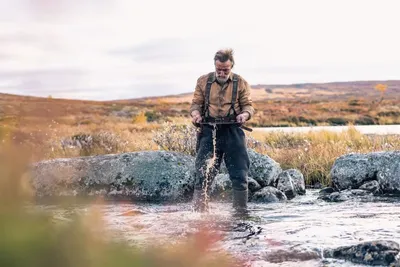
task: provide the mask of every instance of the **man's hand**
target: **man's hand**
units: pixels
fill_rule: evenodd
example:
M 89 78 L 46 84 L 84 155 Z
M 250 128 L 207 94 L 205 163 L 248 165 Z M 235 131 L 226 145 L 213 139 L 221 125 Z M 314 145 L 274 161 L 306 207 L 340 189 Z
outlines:
M 237 122 L 242 123 L 246 122 L 249 119 L 250 115 L 248 112 L 244 112 L 240 114 L 236 117 Z
M 198 110 L 194 110 L 191 114 L 192 119 L 192 123 L 197 124 L 201 122 L 202 120 L 202 118 L 200 112 Z

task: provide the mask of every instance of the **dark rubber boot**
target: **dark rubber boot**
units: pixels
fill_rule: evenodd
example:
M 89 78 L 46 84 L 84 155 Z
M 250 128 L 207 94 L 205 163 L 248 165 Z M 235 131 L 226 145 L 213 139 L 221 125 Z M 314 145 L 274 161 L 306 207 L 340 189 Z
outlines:
M 233 207 L 238 215 L 247 215 L 248 213 L 247 209 L 248 197 L 248 190 L 244 190 L 240 191 L 236 190 L 233 190 Z
M 193 207 L 194 211 L 200 212 L 204 212 L 207 210 L 207 206 L 208 206 L 205 200 L 204 192 L 203 190 L 195 189 L 193 195 L 193 201 L 192 199 Z

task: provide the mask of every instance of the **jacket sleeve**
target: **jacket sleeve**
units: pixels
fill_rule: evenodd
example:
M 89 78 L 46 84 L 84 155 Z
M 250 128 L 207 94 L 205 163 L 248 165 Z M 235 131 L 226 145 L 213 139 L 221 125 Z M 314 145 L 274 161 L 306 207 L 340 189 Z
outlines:
M 246 112 L 248 112 L 250 115 L 249 119 L 253 117 L 255 110 L 253 106 L 253 102 L 251 96 L 251 87 L 247 81 L 243 79 L 241 84 L 239 88 L 239 102 L 241 109 L 241 113 Z
M 201 115 L 205 104 L 204 101 L 204 95 L 201 84 L 201 79 L 200 77 L 197 81 L 195 89 L 193 96 L 192 102 L 189 110 L 190 114 L 195 110 L 198 110 Z

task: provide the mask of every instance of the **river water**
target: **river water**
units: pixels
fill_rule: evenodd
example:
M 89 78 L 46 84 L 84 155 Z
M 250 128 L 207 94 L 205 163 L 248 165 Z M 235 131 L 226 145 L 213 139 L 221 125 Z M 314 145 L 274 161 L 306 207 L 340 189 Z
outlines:
M 135 245 L 144 246 L 156 243 L 161 244 L 171 244 L 198 231 L 202 225 L 206 225 L 209 230 L 221 234 L 221 239 L 217 244 L 216 250 L 224 251 L 247 262 L 247 266 L 257 267 L 266 266 L 359 266 L 342 260 L 324 259 L 320 256 L 324 249 L 347 245 L 351 245 L 366 241 L 379 240 L 390 240 L 400 243 L 400 199 L 377 198 L 375 201 L 367 202 L 356 200 L 338 203 L 329 203 L 318 199 L 318 190 L 307 190 L 307 194 L 282 203 L 261 204 L 249 203 L 249 216 L 245 218 L 238 218 L 234 216 L 230 203 L 224 202 L 211 202 L 209 213 L 199 213 L 193 212 L 190 203 L 168 205 L 113 203 L 98 204 L 97 208 L 101 210 L 106 226 L 112 233 L 113 238 L 126 240 Z M 65 220 L 71 215 L 71 211 L 86 213 L 92 205 L 82 204 L 75 204 L 75 206 L 66 209 L 53 205 L 45 205 L 39 206 L 53 213 L 56 220 Z

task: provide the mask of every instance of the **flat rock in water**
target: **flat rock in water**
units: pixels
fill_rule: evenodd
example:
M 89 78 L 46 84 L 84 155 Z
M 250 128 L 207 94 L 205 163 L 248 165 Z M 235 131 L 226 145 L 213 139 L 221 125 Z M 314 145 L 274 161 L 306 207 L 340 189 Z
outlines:
M 329 249 L 324 251 L 324 257 L 329 258 L 344 259 L 356 263 L 371 265 L 398 266 L 399 262 L 399 244 L 393 241 L 373 241 L 369 242 L 365 242 L 357 245 L 349 246 L 345 246 L 339 247 L 335 249 Z
M 339 192 L 325 193 L 321 190 L 320 192 L 320 196 L 317 198 L 330 202 L 341 202 L 354 199 L 365 201 L 372 200 L 374 194 L 369 191 L 360 189 L 353 189 L 351 190 L 347 189 L 349 190 L 344 190 Z

